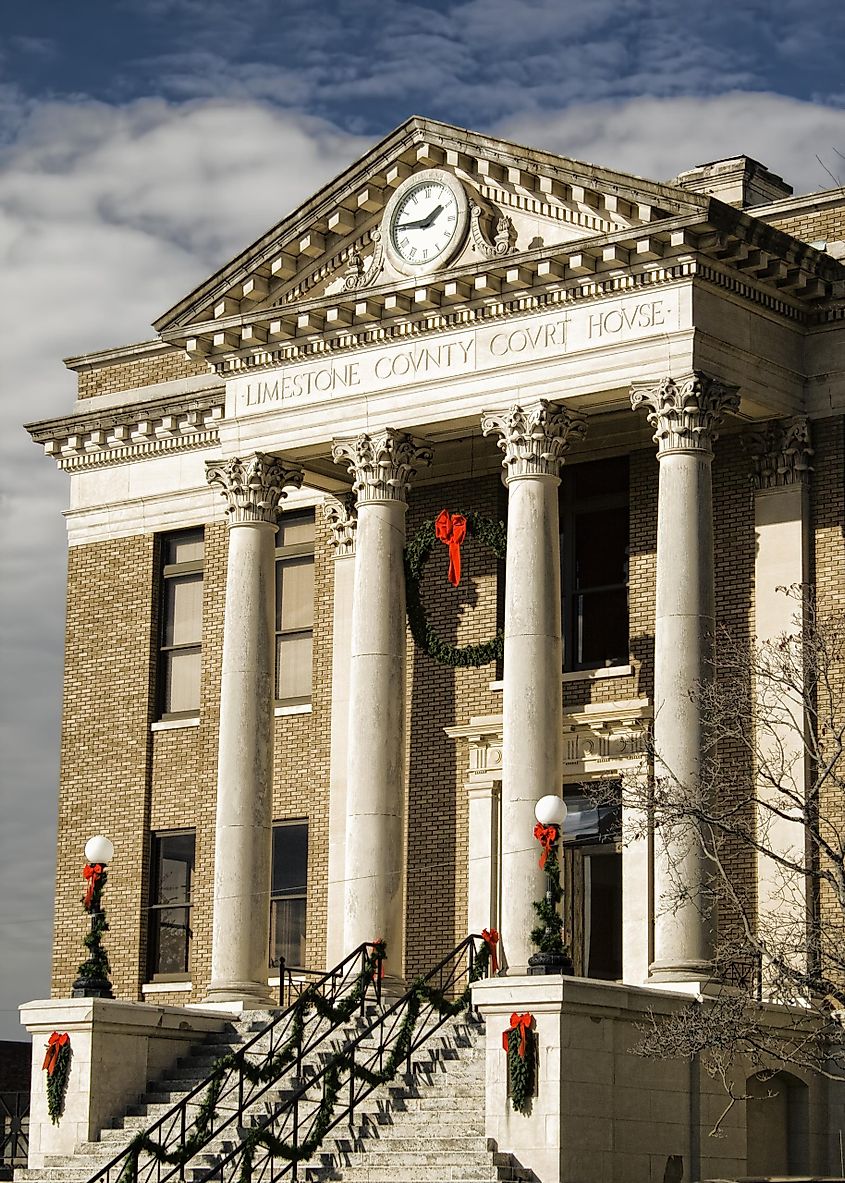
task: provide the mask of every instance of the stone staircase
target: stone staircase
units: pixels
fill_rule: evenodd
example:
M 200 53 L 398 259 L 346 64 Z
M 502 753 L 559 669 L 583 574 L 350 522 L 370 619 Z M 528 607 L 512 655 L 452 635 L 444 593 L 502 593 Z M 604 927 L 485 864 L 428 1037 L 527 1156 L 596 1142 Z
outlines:
M 513 1183 L 534 1178 L 508 1155 L 500 1153 L 484 1136 L 484 1059 L 483 1030 L 478 1020 L 465 1014 L 444 1024 L 415 1055 L 412 1071 L 373 1091 L 356 1109 L 352 1123 L 344 1118 L 329 1134 L 311 1162 L 298 1164 L 298 1178 L 309 1183 L 436 1183 Z M 118 1154 L 136 1134 L 148 1127 L 208 1075 L 217 1058 L 249 1041 L 272 1016 L 254 1011 L 246 1019 L 228 1024 L 224 1032 L 211 1036 L 150 1089 L 118 1122 L 102 1131 L 98 1141 L 82 1143 L 73 1156 L 51 1156 L 41 1169 L 16 1171 L 16 1183 L 85 1183 Z M 210 1141 L 184 1168 L 186 1183 L 199 1183 L 239 1143 L 238 1125 L 233 1123 Z M 304 1065 L 303 1076 L 315 1072 L 373 1017 L 373 1011 L 337 1030 L 320 1052 Z M 291 1084 L 283 1078 L 243 1115 L 242 1127 L 263 1123 L 289 1092 Z

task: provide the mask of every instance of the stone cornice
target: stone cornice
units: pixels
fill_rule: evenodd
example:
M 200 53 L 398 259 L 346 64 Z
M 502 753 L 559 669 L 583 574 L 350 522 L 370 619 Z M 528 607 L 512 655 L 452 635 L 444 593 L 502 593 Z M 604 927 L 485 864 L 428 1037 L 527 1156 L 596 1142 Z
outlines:
M 89 413 L 85 412 L 28 425 L 26 429 L 35 442 L 43 446 L 45 454 L 53 457 L 61 470 L 78 471 L 191 450 L 213 447 L 219 442 L 219 424 L 225 414 L 224 392 L 219 389 L 199 395 L 170 397 L 136 404 L 126 409 L 117 408 L 108 412 Z

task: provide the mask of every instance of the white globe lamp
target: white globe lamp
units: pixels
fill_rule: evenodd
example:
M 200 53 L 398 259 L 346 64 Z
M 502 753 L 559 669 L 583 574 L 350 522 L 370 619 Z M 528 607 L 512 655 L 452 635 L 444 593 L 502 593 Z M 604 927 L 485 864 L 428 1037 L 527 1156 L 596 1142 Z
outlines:
M 536 802 L 534 811 L 536 819 L 541 825 L 548 826 L 553 825 L 562 829 L 567 813 L 567 809 L 562 797 L 556 794 L 549 794 L 542 797 Z
M 87 842 L 84 849 L 85 857 L 90 864 L 109 864 L 114 856 L 114 847 L 112 842 L 106 837 L 102 835 L 97 835 L 90 838 Z

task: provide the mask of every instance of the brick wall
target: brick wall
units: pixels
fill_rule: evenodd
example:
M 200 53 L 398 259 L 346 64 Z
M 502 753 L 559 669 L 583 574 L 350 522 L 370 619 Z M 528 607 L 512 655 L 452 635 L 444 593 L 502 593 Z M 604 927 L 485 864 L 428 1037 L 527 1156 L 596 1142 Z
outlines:
M 785 212 L 782 216 L 775 218 L 765 218 L 768 223 L 780 230 L 806 242 L 825 241 L 845 241 L 845 196 L 835 205 L 825 205 L 813 210 L 807 210 L 795 213 Z
M 78 372 L 78 397 L 82 399 L 97 395 L 113 393 L 210 372 L 209 366 L 202 360 L 193 361 L 183 351 L 162 346 L 160 350 L 138 359 L 88 368 Z

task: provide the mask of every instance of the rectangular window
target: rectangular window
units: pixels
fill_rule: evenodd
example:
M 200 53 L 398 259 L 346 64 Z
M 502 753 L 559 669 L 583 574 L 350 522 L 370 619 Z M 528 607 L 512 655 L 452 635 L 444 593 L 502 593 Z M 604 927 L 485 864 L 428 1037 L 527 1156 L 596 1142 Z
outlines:
M 276 605 L 275 609 L 276 655 L 275 687 L 277 701 L 295 704 L 309 702 L 311 697 L 314 608 L 314 559 L 315 517 L 313 509 L 282 514 L 277 537 L 276 562 Z
M 200 701 L 201 646 L 203 582 L 203 529 L 197 529 L 166 536 L 162 540 L 161 634 L 160 649 L 160 714 L 163 719 L 198 714 Z
M 270 964 L 277 967 L 282 957 L 287 967 L 303 967 L 305 962 L 308 844 L 308 824 L 303 821 L 284 821 L 273 824 L 272 869 L 271 887 Z
M 621 790 L 618 782 L 610 780 L 600 783 L 570 784 L 564 785 L 564 799 L 568 809 L 563 830 L 563 852 L 565 927 L 569 937 L 576 975 L 609 980 L 620 980 L 622 976 L 622 895 Z
M 148 967 L 150 979 L 184 978 L 189 971 L 191 893 L 195 858 L 195 830 L 183 830 L 152 834 L 152 890 L 149 916 Z
M 564 668 L 570 671 L 629 663 L 628 580 L 629 513 L 629 467 L 627 457 L 565 467 L 561 487 L 561 543 L 564 655 Z

